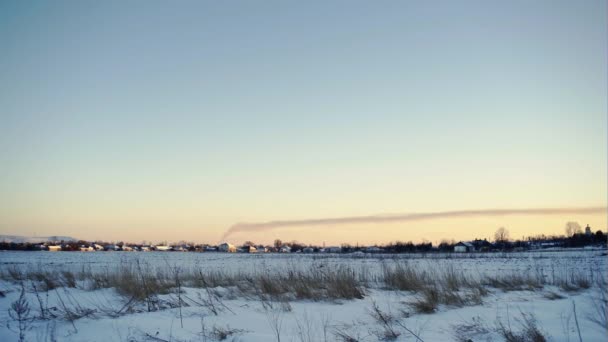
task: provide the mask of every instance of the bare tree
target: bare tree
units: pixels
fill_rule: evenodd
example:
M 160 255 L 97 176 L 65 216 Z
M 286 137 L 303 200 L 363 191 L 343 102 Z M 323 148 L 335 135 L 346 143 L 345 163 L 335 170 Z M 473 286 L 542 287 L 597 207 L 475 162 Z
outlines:
M 279 239 L 275 239 L 274 242 L 274 247 L 278 248 L 277 249 L 282 247 L 283 244 L 281 240 Z
M 509 232 L 505 227 L 501 227 L 497 229 L 494 235 L 495 241 L 498 242 L 506 242 L 509 240 L 510 236 Z
M 570 221 L 572 222 L 567 222 L 565 226 L 565 232 L 567 237 L 571 237 L 575 234 L 579 234 L 582 233 L 582 229 L 579 223 L 578 222 L 574 222 Z

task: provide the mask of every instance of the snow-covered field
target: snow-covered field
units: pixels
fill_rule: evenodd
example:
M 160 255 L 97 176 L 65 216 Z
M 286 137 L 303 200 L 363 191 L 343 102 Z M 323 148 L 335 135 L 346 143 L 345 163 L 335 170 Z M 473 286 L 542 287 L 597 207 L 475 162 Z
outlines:
M 584 341 L 605 341 L 608 331 L 605 326 L 606 249 L 479 254 L 376 255 L 266 254 L 94 252 L 0 252 L 0 292 L 0 341 L 18 341 L 21 333 L 26 341 L 212 341 L 216 340 L 261 341 L 370 341 L 387 340 L 410 341 L 486 341 L 505 340 L 509 333 L 532 339 L 538 332 L 551 341 L 579 341 L 579 333 Z

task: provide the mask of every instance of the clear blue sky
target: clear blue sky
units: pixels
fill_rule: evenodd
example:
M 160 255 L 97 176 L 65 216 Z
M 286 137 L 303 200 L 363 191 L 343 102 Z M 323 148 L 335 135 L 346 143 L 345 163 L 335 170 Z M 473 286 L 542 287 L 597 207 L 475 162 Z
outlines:
M 1 1 L 0 10 L 0 233 L 74 235 L 85 238 L 214 240 L 234 222 L 384 213 L 493 208 L 606 205 L 607 123 L 607 1 L 315 1 Z M 591 222 L 606 228 L 605 214 Z M 397 239 L 389 226 L 384 240 Z M 294 231 L 295 238 L 306 240 L 306 233 Z M 536 226 L 539 231 L 562 229 Z

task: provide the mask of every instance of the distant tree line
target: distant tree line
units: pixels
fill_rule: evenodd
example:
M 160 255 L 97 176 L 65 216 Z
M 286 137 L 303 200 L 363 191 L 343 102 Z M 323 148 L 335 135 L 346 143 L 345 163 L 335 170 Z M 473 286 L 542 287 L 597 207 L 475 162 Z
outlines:
M 477 251 L 485 252 L 496 251 L 508 251 L 528 249 L 558 247 L 567 248 L 573 248 L 589 246 L 606 246 L 608 242 L 606 234 L 600 230 L 594 233 L 584 232 L 576 222 L 567 222 L 565 229 L 566 235 L 555 235 L 551 236 L 541 235 L 532 236 L 518 240 L 511 240 L 509 232 L 506 228 L 502 227 L 495 232 L 493 244 L 486 240 L 476 239 L 470 242 L 475 246 Z M 396 241 L 384 245 L 362 246 L 343 243 L 338 250 L 342 253 L 364 252 L 399 253 L 419 253 L 442 252 L 453 252 L 457 241 L 453 240 L 443 240 L 436 246 L 429 242 L 414 243 L 410 241 L 406 242 Z M 39 250 L 46 245 L 61 245 L 61 251 L 78 251 L 83 247 L 93 246 L 94 244 L 103 246 L 114 245 L 121 247 L 126 246 L 142 246 L 148 244 L 129 244 L 121 242 L 114 243 L 100 242 L 89 242 L 81 240 L 79 241 L 67 241 L 40 243 L 21 243 L 0 241 L 0 250 L 11 250 L 34 251 Z M 297 241 L 285 242 L 277 238 L 272 245 L 265 246 L 265 250 L 272 252 L 280 252 L 283 247 L 289 247 L 289 251 L 293 253 L 306 251 L 317 252 L 323 251 L 324 247 L 301 243 Z M 171 246 L 181 246 L 183 251 L 206 251 L 213 250 L 216 246 L 182 241 Z M 249 247 L 263 247 L 251 241 L 247 241 L 242 244 L 242 248 Z M 165 241 L 162 245 L 167 245 Z

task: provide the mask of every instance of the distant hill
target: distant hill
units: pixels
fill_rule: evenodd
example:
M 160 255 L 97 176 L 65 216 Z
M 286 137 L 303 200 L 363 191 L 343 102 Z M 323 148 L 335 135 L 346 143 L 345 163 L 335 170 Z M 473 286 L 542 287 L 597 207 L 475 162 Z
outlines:
M 79 241 L 73 237 L 65 236 L 52 236 L 34 237 L 30 237 L 14 235 L 0 235 L 0 242 L 19 243 L 37 243 L 51 241 Z

